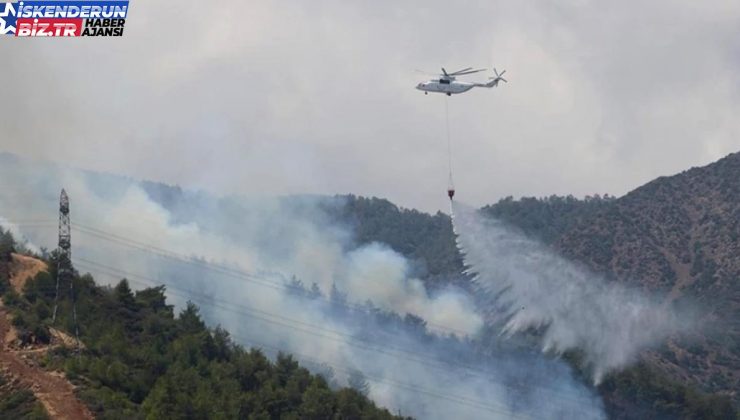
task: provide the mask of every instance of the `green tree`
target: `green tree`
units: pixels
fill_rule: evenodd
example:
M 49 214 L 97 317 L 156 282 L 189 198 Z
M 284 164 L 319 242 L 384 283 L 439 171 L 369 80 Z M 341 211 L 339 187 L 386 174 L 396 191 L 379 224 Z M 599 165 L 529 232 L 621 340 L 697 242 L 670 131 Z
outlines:
M 335 400 L 331 391 L 326 386 L 326 384 L 319 380 L 314 380 L 303 395 L 299 411 L 301 418 L 309 420 L 321 420 L 331 418 L 334 411 Z
M 370 389 L 370 385 L 365 376 L 361 371 L 357 370 L 352 370 L 349 375 L 348 379 L 348 383 L 350 387 L 366 397 L 369 395 Z

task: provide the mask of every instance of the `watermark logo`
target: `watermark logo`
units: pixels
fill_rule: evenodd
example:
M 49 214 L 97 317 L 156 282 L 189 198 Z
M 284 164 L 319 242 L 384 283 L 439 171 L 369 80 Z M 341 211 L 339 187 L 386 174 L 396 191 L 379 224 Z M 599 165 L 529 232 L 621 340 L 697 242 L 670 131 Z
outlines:
M 119 36 L 123 36 L 129 5 L 129 0 L 111 0 L 99 1 L 95 0 L 73 1 L 58 0 L 54 1 L 24 1 L 9 3 L 0 3 L 0 35 L 8 35 L 20 37 Z
M 2 3 L 0 6 L 0 10 L 3 10 L 0 13 L 0 35 L 4 35 L 8 34 L 15 35 L 16 31 L 16 3 Z

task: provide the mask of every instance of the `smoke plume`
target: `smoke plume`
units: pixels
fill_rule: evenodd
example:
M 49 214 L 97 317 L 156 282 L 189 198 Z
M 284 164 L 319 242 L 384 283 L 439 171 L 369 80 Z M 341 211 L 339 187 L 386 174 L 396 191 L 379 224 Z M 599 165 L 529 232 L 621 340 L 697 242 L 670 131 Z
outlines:
M 590 388 L 575 380 L 568 365 L 495 339 L 495 345 L 482 345 L 485 332 L 483 318 L 466 292 L 452 288 L 428 292 L 407 259 L 382 243 L 356 243 L 351 227 L 338 223 L 326 209 L 344 204 L 341 199 L 298 197 L 255 199 L 235 197 L 216 198 L 200 192 L 174 190 L 109 175 L 86 173 L 43 163 L 5 159 L 0 168 L 0 213 L 38 246 L 55 248 L 59 190 L 64 187 L 69 194 L 72 224 L 73 261 L 78 271 L 92 273 L 98 282 L 111 285 L 126 277 L 136 289 L 166 284 L 168 299 L 180 309 L 189 300 L 199 305 L 206 322 L 229 330 L 237 342 L 263 348 L 267 353 L 288 352 L 336 386 L 356 385 L 358 376 L 364 379 L 369 397 L 392 411 L 427 419 L 473 418 L 603 418 L 602 403 Z
M 542 351 L 560 353 L 570 350 L 581 350 L 593 371 L 593 381 L 598 384 L 607 372 L 624 366 L 633 361 L 641 351 L 658 344 L 687 323 L 655 299 L 617 283 L 609 283 L 602 277 L 557 255 L 551 250 L 507 226 L 499 220 L 483 217 L 470 207 L 456 202 L 453 206 L 454 214 L 453 219 L 459 247 L 463 253 L 465 262 L 477 285 L 488 298 L 487 318 L 500 326 L 504 336 L 531 330 L 541 332 Z

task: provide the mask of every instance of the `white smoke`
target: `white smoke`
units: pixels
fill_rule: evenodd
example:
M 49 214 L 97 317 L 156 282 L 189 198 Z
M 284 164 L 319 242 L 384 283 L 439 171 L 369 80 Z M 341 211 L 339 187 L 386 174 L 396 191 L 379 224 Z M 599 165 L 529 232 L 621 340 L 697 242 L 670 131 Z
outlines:
M 490 350 L 484 358 L 471 348 L 483 322 L 470 296 L 454 288 L 429 294 L 404 257 L 382 244 L 355 245 L 350 228 L 338 225 L 312 200 L 280 200 L 214 199 L 186 192 L 195 201 L 164 206 L 131 180 L 27 163 L 0 166 L 4 186 L 0 190 L 0 213 L 10 220 L 25 218 L 55 220 L 60 188 L 67 189 L 71 204 L 73 259 L 79 270 L 92 272 L 98 282 L 114 284 L 126 276 L 135 288 L 166 284 L 168 299 L 181 309 L 187 300 L 195 302 L 210 325 L 222 325 L 241 343 L 292 353 L 317 372 L 332 366 L 336 383 L 346 385 L 349 371 L 360 370 L 370 383 L 369 397 L 392 411 L 429 419 L 466 418 L 603 418 L 602 404 L 592 391 L 575 380 L 567 366 L 535 354 Z M 408 312 L 428 322 L 429 329 L 449 334 L 453 330 L 460 338 L 432 339 L 428 334 L 397 326 Z M 41 227 L 17 225 L 20 230 L 38 243 L 54 248 L 56 226 Z M 288 292 L 282 286 L 293 274 L 308 290 L 315 283 L 324 298 L 307 299 Z M 333 286 L 346 296 L 348 306 L 333 306 L 328 297 Z M 369 300 L 368 312 L 381 314 L 380 318 L 360 317 L 352 308 Z M 182 256 L 198 257 L 184 262 Z
M 39 247 L 32 243 L 22 232 L 16 224 L 9 221 L 5 217 L 0 216 L 0 228 L 5 231 L 10 233 L 13 237 L 17 243 L 17 247 L 21 248 L 33 253 L 38 254 L 40 251 Z
M 456 202 L 453 206 L 454 211 L 453 222 L 458 241 L 465 263 L 477 284 L 491 299 L 489 316 L 493 321 L 503 325 L 502 332 L 508 335 L 533 329 L 542 331 L 542 350 L 560 353 L 577 349 L 582 351 L 593 370 L 593 381 L 598 384 L 607 372 L 633 362 L 640 352 L 661 342 L 671 334 L 688 325 L 685 319 L 680 321 L 676 313 L 638 291 L 613 282 L 609 283 L 602 277 L 557 255 L 545 246 L 515 231 L 498 220 L 481 216 L 472 208 Z

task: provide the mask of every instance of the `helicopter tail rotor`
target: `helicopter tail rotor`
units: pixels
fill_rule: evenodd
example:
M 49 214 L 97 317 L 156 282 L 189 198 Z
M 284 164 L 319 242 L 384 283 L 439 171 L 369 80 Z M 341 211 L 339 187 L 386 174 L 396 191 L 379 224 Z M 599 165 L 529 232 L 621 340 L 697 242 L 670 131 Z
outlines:
M 504 70 L 500 73 L 499 74 L 495 68 L 493 70 L 496 77 L 492 77 L 488 78 L 492 81 L 487 84 L 492 87 L 496 87 L 500 81 L 502 81 L 507 84 L 507 80 L 502 77 L 506 72 L 506 70 Z

